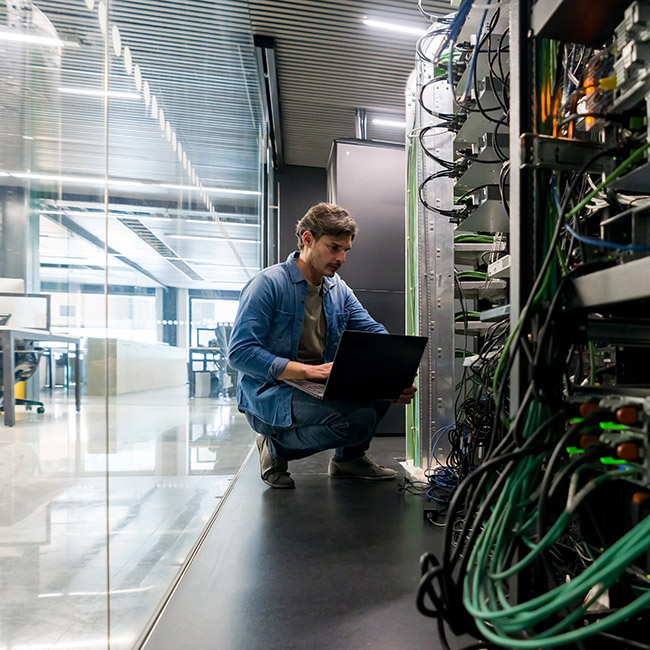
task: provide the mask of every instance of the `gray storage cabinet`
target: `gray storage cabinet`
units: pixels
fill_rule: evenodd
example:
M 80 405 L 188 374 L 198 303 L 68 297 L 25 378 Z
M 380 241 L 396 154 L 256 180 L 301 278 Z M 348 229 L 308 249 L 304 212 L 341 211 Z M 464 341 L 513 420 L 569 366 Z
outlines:
M 404 334 L 405 324 L 405 154 L 403 145 L 351 139 L 334 141 L 328 165 L 328 200 L 341 206 L 350 212 L 359 225 L 359 234 L 340 273 L 372 317 L 383 324 L 392 333 Z M 377 430 L 379 434 L 405 434 L 404 407 L 393 405 Z

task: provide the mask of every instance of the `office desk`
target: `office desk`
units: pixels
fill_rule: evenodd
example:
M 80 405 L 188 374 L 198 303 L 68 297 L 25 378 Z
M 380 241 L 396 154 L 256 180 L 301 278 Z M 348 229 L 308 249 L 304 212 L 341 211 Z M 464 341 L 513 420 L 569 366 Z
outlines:
M 15 353 L 15 341 L 29 341 L 46 342 L 51 341 L 71 343 L 75 344 L 75 409 L 79 413 L 80 407 L 81 384 L 80 377 L 80 338 L 61 334 L 53 334 L 44 330 L 21 328 L 12 328 L 8 326 L 0 326 L 0 342 L 3 352 L 4 417 L 5 426 L 13 426 L 15 422 L 15 397 L 14 393 Z

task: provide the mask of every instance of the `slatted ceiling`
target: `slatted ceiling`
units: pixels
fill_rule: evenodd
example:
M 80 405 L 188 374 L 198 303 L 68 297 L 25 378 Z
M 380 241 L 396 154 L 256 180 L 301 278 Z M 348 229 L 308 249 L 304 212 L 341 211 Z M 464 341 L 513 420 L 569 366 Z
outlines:
M 401 118 L 404 114 L 404 92 L 407 79 L 414 65 L 416 37 L 370 28 L 361 22 L 363 17 L 426 27 L 429 21 L 418 11 L 417 0 L 323 0 L 316 2 L 308 0 L 249 0 L 253 33 L 275 37 L 285 160 L 289 164 L 325 167 L 333 140 L 355 136 L 355 108 L 365 108 L 368 112 L 368 138 L 390 141 L 404 141 L 404 131 L 371 125 L 370 119 L 374 116 Z M 424 2 L 426 11 L 443 14 L 451 13 L 449 1 Z
M 138 64 L 158 101 L 204 184 L 211 184 L 214 177 L 214 152 L 219 151 L 229 158 L 236 156 L 243 170 L 253 170 L 232 187 L 249 187 L 256 175 L 258 150 L 256 142 L 260 115 L 257 105 L 251 112 L 248 96 L 257 90 L 256 72 L 246 2 L 216 2 L 209 0 L 181 3 L 172 1 L 131 0 L 110 3 L 109 32 L 112 24 L 119 25 L 123 46 L 129 45 L 134 64 Z M 147 137 L 154 152 L 170 144 L 161 139 L 157 123 L 148 117 L 143 108 L 138 116 L 120 100 L 109 100 L 110 131 L 115 142 L 131 137 Z M 84 71 L 76 74 L 77 85 L 86 85 L 79 82 L 90 68 L 96 72 L 100 84 L 103 67 L 103 47 L 94 47 L 95 60 L 88 61 L 88 52 L 81 48 L 64 48 L 70 67 Z M 83 11 L 83 19 L 68 14 L 66 18 L 77 23 L 80 39 L 86 44 L 102 44 L 96 12 Z M 123 63 L 112 56 L 110 88 L 134 90 L 133 78 L 127 76 Z M 57 11 L 63 3 L 57 0 L 45 0 L 42 7 L 56 24 Z M 103 113 L 99 101 L 97 111 L 89 118 L 103 129 Z M 175 154 L 170 153 L 170 164 L 176 167 Z M 119 122 L 125 129 L 121 133 L 116 126 Z M 242 140 L 247 140 L 247 146 L 241 146 Z M 242 103 L 249 108 L 241 111 Z

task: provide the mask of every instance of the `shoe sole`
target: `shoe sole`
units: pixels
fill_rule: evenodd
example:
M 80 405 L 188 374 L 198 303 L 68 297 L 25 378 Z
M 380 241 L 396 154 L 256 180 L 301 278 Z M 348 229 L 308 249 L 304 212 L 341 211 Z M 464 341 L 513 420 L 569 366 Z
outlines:
M 263 478 L 262 477 L 262 481 L 267 485 L 272 488 L 277 489 L 294 489 L 295 487 L 295 483 L 284 485 L 273 483 Z

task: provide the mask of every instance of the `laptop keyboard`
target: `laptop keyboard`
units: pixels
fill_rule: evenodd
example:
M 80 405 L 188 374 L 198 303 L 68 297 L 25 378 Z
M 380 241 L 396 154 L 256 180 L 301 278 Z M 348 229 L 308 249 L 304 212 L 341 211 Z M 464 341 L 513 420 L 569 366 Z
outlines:
M 325 388 L 325 384 L 308 380 L 292 380 L 291 383 L 295 385 L 299 385 L 302 390 L 313 396 L 318 398 L 322 398 Z

